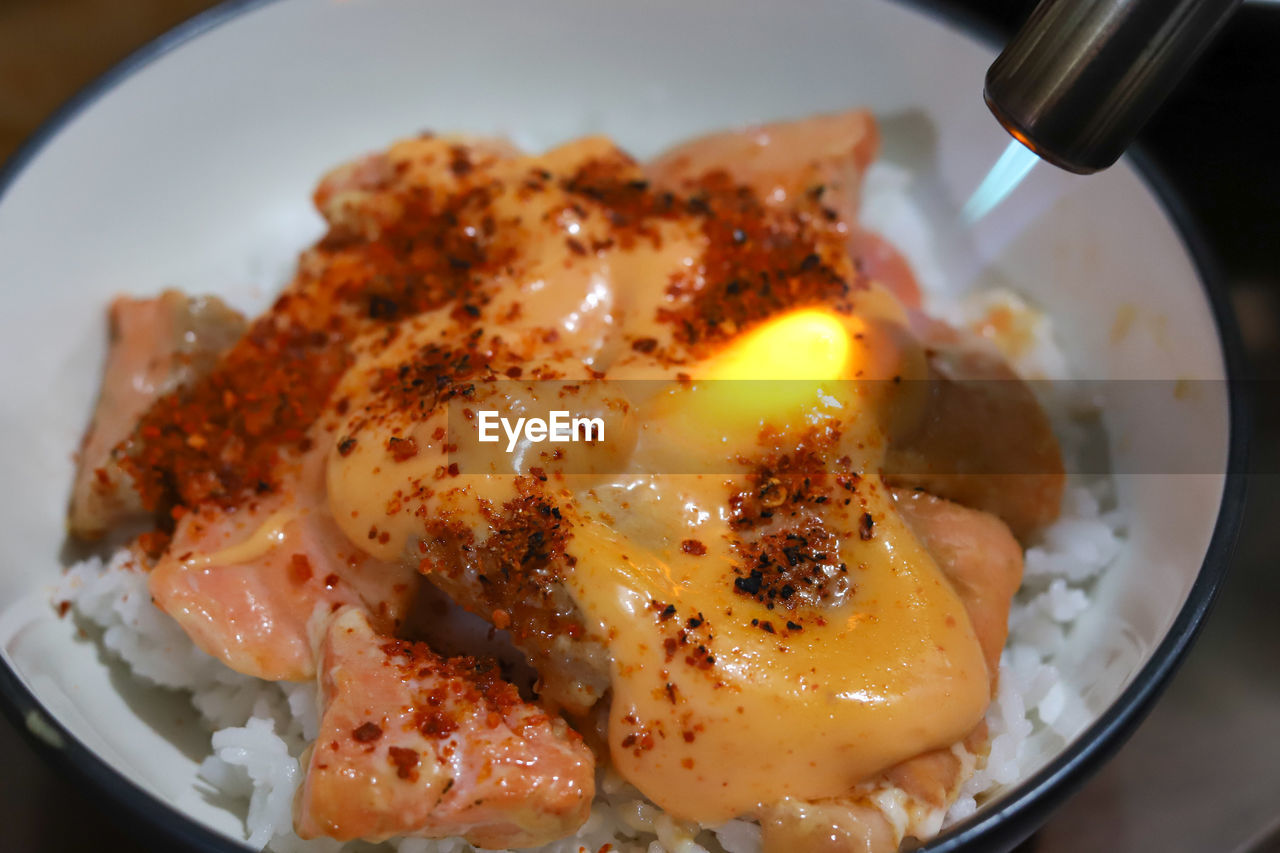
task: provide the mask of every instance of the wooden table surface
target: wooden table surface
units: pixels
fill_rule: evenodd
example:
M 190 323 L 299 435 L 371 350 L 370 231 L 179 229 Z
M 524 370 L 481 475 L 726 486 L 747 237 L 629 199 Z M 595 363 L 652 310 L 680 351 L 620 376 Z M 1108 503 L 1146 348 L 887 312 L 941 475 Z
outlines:
M 0 0 L 0 160 L 7 156 L 51 112 L 76 91 L 145 42 L 196 13 L 215 4 L 212 0 Z

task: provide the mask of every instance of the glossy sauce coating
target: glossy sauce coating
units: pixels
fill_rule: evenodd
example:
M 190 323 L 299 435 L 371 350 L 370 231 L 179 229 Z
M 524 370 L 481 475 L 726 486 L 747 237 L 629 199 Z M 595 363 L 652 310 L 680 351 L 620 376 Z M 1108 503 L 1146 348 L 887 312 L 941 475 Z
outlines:
M 422 550 L 424 520 L 453 524 L 458 540 L 480 549 L 493 538 L 491 512 L 517 499 L 531 467 L 546 474 L 537 488 L 572 527 L 558 568 L 546 581 L 571 592 L 576 641 L 607 647 L 612 698 L 608 745 L 617 770 L 676 816 L 711 822 L 754 811 L 785 796 L 830 797 L 902 759 L 958 740 L 979 721 L 988 699 L 988 673 L 966 612 L 946 580 L 897 515 L 892 499 L 874 474 L 839 488 L 802 513 L 821 533 L 846 592 L 797 607 L 743 595 L 753 576 L 741 570 L 747 532 L 734 522 L 730 507 L 771 449 L 761 432 L 773 428 L 775 444 L 794 443 L 817 417 L 835 438 L 813 462 L 820 470 L 874 470 L 884 442 L 872 404 L 850 391 L 838 411 L 811 400 L 790 411 L 765 404 L 748 418 L 710 425 L 705 448 L 692 433 L 712 402 L 717 361 L 734 343 L 706 344 L 724 335 L 722 326 L 692 326 L 662 319 L 697 306 L 696 297 L 682 308 L 667 283 L 700 266 L 708 247 L 695 217 L 664 216 L 660 247 L 647 237 L 582 256 L 561 248 L 570 237 L 597 245 L 615 230 L 592 212 L 559 219 L 544 213 L 566 203 L 558 193 L 547 190 L 532 200 L 498 194 L 489 200 L 497 219 L 520 219 L 529 251 L 512 256 L 502 296 L 477 310 L 468 344 L 448 354 L 434 349 L 458 342 L 444 309 L 403 323 L 392 343 L 361 353 L 336 393 L 352 402 L 342 433 L 355 443 L 329 457 L 328 490 L 335 517 L 352 541 L 384 561 Z M 533 455 L 496 460 L 488 471 L 450 472 L 448 407 L 528 406 L 555 384 L 532 378 L 588 379 L 587 365 L 606 380 L 690 376 L 689 392 L 672 391 L 626 435 L 610 440 L 592 475 L 558 473 L 557 461 Z M 455 367 L 454 382 L 502 389 L 447 399 L 433 386 L 428 406 L 410 418 L 402 386 L 387 393 L 375 378 L 416 359 Z M 845 303 L 846 322 L 864 351 L 841 379 L 850 380 L 867 365 L 902 367 L 889 337 L 867 341 L 868 321 L 900 319 L 890 302 L 865 285 Z M 673 475 L 674 459 L 689 450 L 720 455 L 725 474 Z M 651 352 L 616 345 L 629 337 L 659 340 Z M 590 707 L 594 694 L 557 696 L 568 706 Z M 784 537 L 795 523 L 780 512 L 774 535 Z M 414 455 L 395 458 L 396 441 L 412 440 Z M 552 164 L 582 153 L 581 147 L 548 155 Z M 743 742 L 756 745 L 751 763 L 739 761 Z M 522 366 L 521 380 L 503 380 L 511 366 Z M 677 363 L 665 362 L 658 351 L 681 353 Z M 511 320 L 510 301 L 518 294 L 521 311 Z M 429 578 L 447 573 L 427 559 Z M 865 515 L 876 531 L 864 534 Z
M 297 280 L 206 378 L 158 399 L 119 451 L 145 503 L 171 524 L 174 541 L 152 572 L 152 594 L 206 650 L 241 670 L 273 679 L 309 678 L 318 668 L 312 643 L 337 613 L 361 611 L 380 635 L 398 632 L 418 574 L 511 636 L 538 672 L 541 700 L 582 722 L 608 702 L 607 757 L 626 779 L 675 816 L 707 823 L 766 813 L 779 802 L 835 799 L 900 763 L 959 742 L 978 725 L 989 700 L 994 648 L 1003 643 L 1002 589 L 976 610 L 934 559 L 936 549 L 903 514 L 879 474 L 899 422 L 920 419 L 909 381 L 928 377 L 928 358 L 911 329 L 916 293 L 908 272 L 852 226 L 860 174 L 875 150 L 874 124 L 861 113 L 818 124 L 841 144 L 820 148 L 805 168 L 789 171 L 767 140 L 815 138 L 777 127 L 742 150 L 730 140 L 730 169 L 693 169 L 721 141 L 643 168 L 602 138 L 586 138 L 533 158 L 497 144 L 431 137 L 406 141 L 330 174 L 315 196 L 331 230 L 301 261 Z M 481 407 L 524 416 L 562 407 L 603 417 L 606 441 L 555 449 L 523 441 L 511 455 L 462 442 Z M 829 369 L 768 388 L 741 381 L 755 364 L 785 363 L 787 324 L 804 314 L 834 342 Z

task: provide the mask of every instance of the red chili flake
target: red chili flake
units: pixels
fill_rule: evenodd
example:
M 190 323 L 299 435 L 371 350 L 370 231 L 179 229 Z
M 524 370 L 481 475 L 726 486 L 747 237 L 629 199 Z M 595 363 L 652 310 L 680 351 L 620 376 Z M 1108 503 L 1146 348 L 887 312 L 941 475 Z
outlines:
M 707 549 L 704 543 L 696 539 L 686 539 L 682 541 L 681 548 L 685 553 L 696 556 L 706 555 Z
M 414 457 L 418 454 L 418 447 L 415 440 L 411 437 L 402 438 L 397 436 L 393 436 L 388 440 L 387 449 L 395 461 L 402 462 Z
M 380 738 L 383 733 L 382 729 L 376 724 L 372 722 L 365 722 L 352 731 L 352 736 L 357 742 L 364 743 L 370 743 Z
M 739 186 L 726 171 L 709 172 L 700 179 L 696 193 L 682 200 L 685 213 L 700 218 L 708 242 L 697 283 L 691 279 L 674 281 L 669 289 L 678 308 L 661 310 L 659 316 L 673 324 L 673 338 L 694 350 L 708 351 L 718 343 L 782 311 L 816 303 L 847 311 L 851 292 L 868 286 L 851 269 L 835 259 L 847 257 L 839 234 L 825 224 L 814 221 L 810 211 L 793 209 L 785 211 L 772 208 L 746 187 Z M 822 260 L 825 253 L 834 259 L 830 266 Z
M 159 530 L 144 532 L 136 540 L 139 548 L 149 557 L 158 558 L 168 548 L 171 538 L 170 534 Z
M 653 353 L 656 349 L 658 345 L 657 339 L 652 337 L 646 337 L 637 339 L 632 342 L 631 347 L 635 351 L 647 354 Z
M 458 729 L 458 724 L 447 712 L 438 710 L 427 712 L 420 712 L 418 716 L 417 725 L 418 730 L 426 737 L 442 738 Z
M 469 149 L 463 145 L 454 145 L 450 147 L 450 158 L 449 167 L 454 176 L 460 178 L 464 177 L 469 174 L 474 170 L 474 165 L 471 160 Z
M 234 509 L 254 494 L 270 492 L 279 486 L 282 460 L 302 446 L 321 415 L 351 406 L 329 398 L 356 355 L 351 344 L 379 325 L 475 299 L 478 281 L 511 265 L 518 255 L 516 230 L 495 216 L 494 202 L 501 182 L 463 180 L 446 192 L 423 194 L 390 169 L 373 191 L 394 201 L 395 215 L 380 220 L 376 236 L 361 233 L 338 221 L 308 254 L 314 262 L 218 362 L 212 371 L 156 400 L 118 450 L 120 460 L 136 484 L 144 505 L 162 517 L 174 504 L 194 508 L 208 502 Z M 485 159 L 460 145 L 455 170 L 480 169 Z
M 388 749 L 388 760 L 396 769 L 398 777 L 409 781 L 415 781 L 418 777 L 418 768 L 420 761 L 419 753 L 414 749 L 393 746 Z
M 300 553 L 296 553 L 291 556 L 289 567 L 289 577 L 296 583 L 301 584 L 311 579 L 313 573 L 311 564 L 306 554 Z
M 57 609 L 58 615 L 61 617 L 65 617 L 71 607 L 71 601 L 63 601 L 58 604 Z
M 329 574 L 324 579 L 325 588 L 331 589 L 335 588 L 338 584 L 340 580 L 336 574 Z

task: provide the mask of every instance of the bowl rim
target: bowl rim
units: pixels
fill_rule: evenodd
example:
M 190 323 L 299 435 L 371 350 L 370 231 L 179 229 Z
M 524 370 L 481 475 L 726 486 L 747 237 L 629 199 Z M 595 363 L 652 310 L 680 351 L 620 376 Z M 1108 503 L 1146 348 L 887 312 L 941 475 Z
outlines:
M 1146 188 L 1160 204 L 1188 252 L 1212 314 L 1228 384 L 1228 456 L 1221 504 L 1201 567 L 1171 627 L 1145 663 L 1105 712 L 1042 768 L 1009 791 L 998 808 L 980 812 L 927 842 L 921 849 L 938 852 L 1010 850 L 1042 825 L 1053 810 L 1101 767 L 1136 730 L 1174 674 L 1203 625 L 1228 570 L 1243 515 L 1248 443 L 1248 402 L 1240 378 L 1243 374 L 1243 346 L 1218 261 L 1198 224 L 1169 179 L 1138 143 L 1125 154 Z M 87 787 L 91 787 L 136 820 L 131 827 L 142 835 L 203 853 L 232 853 L 249 849 L 242 843 L 199 823 L 163 799 L 137 785 L 76 738 L 42 704 L 12 668 L 0 656 L 0 709 L 43 758 Z M 226 22 L 274 2 L 270 0 L 224 0 L 149 41 L 74 94 L 53 113 L 0 166 L 0 205 L 14 182 L 56 136 L 82 112 L 144 66 Z M 953 24 L 961 31 L 997 48 L 1008 34 L 956 0 L 892 0 Z

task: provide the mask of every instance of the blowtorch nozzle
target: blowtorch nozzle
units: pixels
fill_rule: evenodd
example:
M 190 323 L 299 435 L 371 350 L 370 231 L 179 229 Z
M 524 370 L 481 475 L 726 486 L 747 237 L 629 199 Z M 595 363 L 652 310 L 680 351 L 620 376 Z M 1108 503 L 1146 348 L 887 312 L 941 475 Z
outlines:
M 989 107 L 1007 131 L 1043 159 L 1072 172 L 1088 174 L 1112 165 L 1223 25 L 1240 0 L 1041 0 L 1029 19 L 988 70 L 984 94 Z

